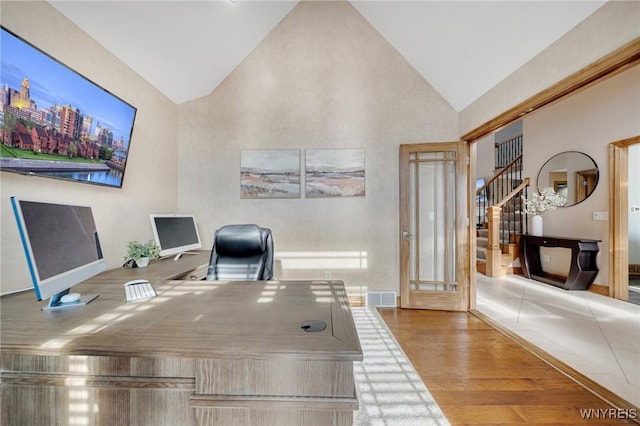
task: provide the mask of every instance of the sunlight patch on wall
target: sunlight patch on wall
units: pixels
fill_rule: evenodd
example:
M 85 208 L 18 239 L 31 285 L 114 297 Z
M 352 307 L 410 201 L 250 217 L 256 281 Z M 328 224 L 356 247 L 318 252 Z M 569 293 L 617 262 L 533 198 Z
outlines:
M 284 270 L 290 270 L 347 269 L 345 270 L 363 269 L 367 269 L 368 265 L 368 253 L 365 251 L 285 251 L 276 253 L 276 257 L 281 263 Z

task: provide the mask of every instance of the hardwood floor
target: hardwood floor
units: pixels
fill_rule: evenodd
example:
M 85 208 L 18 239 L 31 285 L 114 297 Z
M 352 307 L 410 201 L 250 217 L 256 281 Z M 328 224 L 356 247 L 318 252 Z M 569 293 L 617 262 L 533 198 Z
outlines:
M 637 417 L 640 413 L 615 410 L 609 405 L 478 318 L 467 313 L 413 310 L 390 308 L 377 308 L 381 315 L 448 419 L 452 425 L 551 425 L 587 424 L 591 425 L 638 424 L 627 417 Z M 587 410 L 592 418 L 585 418 Z

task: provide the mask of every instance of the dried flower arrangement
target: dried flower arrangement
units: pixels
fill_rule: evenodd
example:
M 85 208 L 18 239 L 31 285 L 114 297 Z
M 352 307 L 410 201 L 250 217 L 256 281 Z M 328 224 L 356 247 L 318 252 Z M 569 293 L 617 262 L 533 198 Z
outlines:
M 546 212 L 554 210 L 558 207 L 566 205 L 567 200 L 559 195 L 550 187 L 544 187 L 540 193 L 534 191 L 525 201 L 525 207 L 524 212 L 531 215 L 541 215 Z

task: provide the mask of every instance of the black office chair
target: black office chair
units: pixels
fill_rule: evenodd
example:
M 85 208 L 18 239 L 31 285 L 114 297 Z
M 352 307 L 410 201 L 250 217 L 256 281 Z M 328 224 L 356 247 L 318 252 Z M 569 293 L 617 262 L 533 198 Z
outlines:
M 207 278 L 207 280 L 242 280 L 246 281 L 257 280 L 270 280 L 273 276 L 273 242 L 271 230 L 254 224 L 225 225 L 215 231 Z

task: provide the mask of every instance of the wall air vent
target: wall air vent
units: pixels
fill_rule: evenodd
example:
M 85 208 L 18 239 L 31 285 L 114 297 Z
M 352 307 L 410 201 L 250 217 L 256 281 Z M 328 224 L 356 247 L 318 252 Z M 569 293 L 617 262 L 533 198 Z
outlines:
M 397 292 L 393 291 L 368 291 L 367 294 L 367 306 L 378 307 L 397 307 Z

